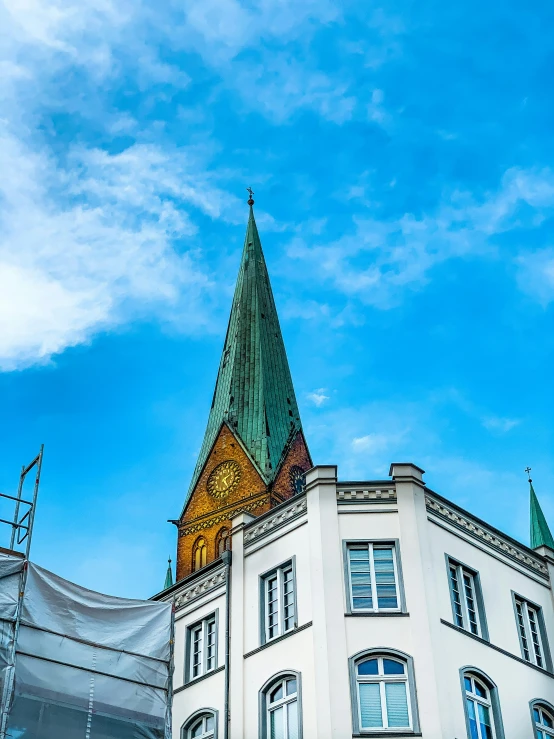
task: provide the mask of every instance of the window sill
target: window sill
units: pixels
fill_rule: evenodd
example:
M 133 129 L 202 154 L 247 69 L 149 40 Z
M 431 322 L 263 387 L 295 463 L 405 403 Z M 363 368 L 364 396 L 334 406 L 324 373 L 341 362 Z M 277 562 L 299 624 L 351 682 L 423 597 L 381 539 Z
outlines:
M 407 612 L 389 612 L 385 611 L 381 612 L 365 612 L 361 611 L 359 612 L 352 612 L 344 613 L 345 617 L 408 617 L 411 615 Z
M 421 732 L 407 731 L 398 731 L 390 730 L 388 731 L 368 731 L 361 733 L 356 733 L 352 734 L 353 739 L 358 739 L 370 737 L 380 738 L 389 737 L 421 737 L 423 736 Z
M 546 669 L 537 666 L 505 650 L 478 636 L 443 619 L 440 620 L 442 624 L 488 647 L 510 658 L 539 672 L 544 675 L 554 678 L 554 673 Z
M 208 678 L 224 670 L 226 666 L 222 665 L 221 666 L 213 670 L 198 677 L 188 681 L 183 685 L 177 688 L 173 692 L 174 694 L 179 692 Z
M 245 659 L 287 638 L 292 636 L 297 633 L 312 626 L 312 620 L 290 631 L 263 644 L 257 648 L 243 655 L 244 660 Z

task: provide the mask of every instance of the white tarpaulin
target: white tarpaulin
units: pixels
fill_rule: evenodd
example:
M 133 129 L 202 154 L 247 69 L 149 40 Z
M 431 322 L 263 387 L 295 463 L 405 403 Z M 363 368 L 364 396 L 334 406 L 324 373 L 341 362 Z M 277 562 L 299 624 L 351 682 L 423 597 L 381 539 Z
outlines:
M 139 739 L 170 739 L 170 673 L 172 622 L 172 604 L 110 597 L 79 587 L 29 562 L 16 652 L 14 693 L 8 721 L 8 735 L 16 739 Z M 8 613 L 11 598 L 3 593 L 0 597 L 0 610 L 5 600 Z

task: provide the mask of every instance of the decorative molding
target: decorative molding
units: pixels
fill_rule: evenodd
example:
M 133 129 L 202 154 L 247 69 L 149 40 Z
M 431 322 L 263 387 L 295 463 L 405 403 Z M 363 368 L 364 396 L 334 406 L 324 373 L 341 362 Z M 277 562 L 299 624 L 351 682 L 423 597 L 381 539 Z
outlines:
M 265 517 L 263 521 L 251 523 L 245 530 L 244 539 L 245 547 L 252 544 L 293 520 L 307 513 L 307 504 L 306 495 L 293 498 L 290 504 L 284 507 L 273 515 Z
M 389 502 L 396 503 L 397 499 L 395 486 L 388 488 L 371 488 L 367 487 L 363 488 L 345 488 L 337 487 L 337 499 L 338 503 L 363 502 Z
M 181 537 L 201 531 L 221 522 L 231 520 L 230 511 L 225 512 L 204 520 L 195 522 L 179 530 L 179 537 Z M 249 512 L 267 504 L 269 500 L 269 496 L 265 496 L 249 503 L 238 505 L 232 509 L 232 517 L 243 512 Z
M 186 586 L 183 590 L 175 594 L 174 599 L 175 608 L 178 609 L 222 586 L 224 586 L 226 581 L 226 572 L 224 566 L 219 569 L 208 573 L 204 576 Z
M 246 659 L 275 644 L 306 629 L 311 627 L 313 624 L 312 620 L 287 632 L 266 642 L 255 649 L 243 655 L 243 658 Z
M 470 514 L 465 515 L 461 512 L 426 494 L 425 499 L 427 509 L 437 516 L 476 539 L 485 543 L 491 548 L 499 552 L 535 573 L 539 573 L 544 577 L 548 578 L 548 569 L 537 557 L 533 556 L 522 547 L 518 546 L 513 542 L 500 536 L 495 532 L 477 520 L 471 518 Z

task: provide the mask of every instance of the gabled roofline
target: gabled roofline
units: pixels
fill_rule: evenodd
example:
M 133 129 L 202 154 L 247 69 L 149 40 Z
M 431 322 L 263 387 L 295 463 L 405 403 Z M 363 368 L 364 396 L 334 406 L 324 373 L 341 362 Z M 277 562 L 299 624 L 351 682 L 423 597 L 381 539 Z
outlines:
M 246 447 L 237 431 L 233 430 L 232 426 L 224 419 L 220 424 L 220 425 L 214 439 L 214 441 L 207 455 L 204 463 L 198 474 L 195 486 L 188 492 L 184 503 L 183 508 L 178 520 L 179 524 L 184 516 L 189 503 L 208 462 L 224 425 L 229 431 L 238 442 L 240 447 L 256 470 L 260 476 L 265 485 L 269 486 L 269 481 L 266 476 L 261 471 L 258 465 Z

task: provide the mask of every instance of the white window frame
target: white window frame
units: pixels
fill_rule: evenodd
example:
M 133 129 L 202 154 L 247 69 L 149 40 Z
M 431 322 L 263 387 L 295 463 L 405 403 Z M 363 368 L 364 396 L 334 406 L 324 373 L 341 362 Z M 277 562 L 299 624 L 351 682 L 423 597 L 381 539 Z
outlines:
M 188 652 L 186 682 L 190 682 L 213 672 L 217 669 L 218 655 L 218 626 L 217 611 L 200 620 L 187 628 L 187 648 Z M 200 648 L 197 652 L 195 649 L 195 640 L 196 634 L 200 634 Z M 196 675 L 195 670 L 196 665 L 195 658 L 198 652 L 201 658 L 198 663 L 200 668 Z M 213 637 L 213 641 L 209 646 L 208 638 L 211 634 Z M 210 651 L 207 647 L 211 647 Z
M 262 620 L 262 643 L 267 643 L 294 630 L 298 626 L 295 565 L 294 558 L 285 562 L 261 576 Z M 270 634 L 271 626 L 269 622 L 270 612 L 270 584 L 276 580 L 276 622 L 273 627 L 275 633 Z M 287 582 L 292 582 L 292 603 L 285 606 L 285 593 L 284 589 Z M 286 608 L 292 607 L 292 615 L 286 615 Z M 286 626 L 286 621 L 293 621 L 290 625 Z M 285 577 L 290 574 L 290 580 Z
M 205 727 L 209 718 L 214 722 L 214 728 L 215 726 L 215 718 L 211 715 L 207 714 L 201 717 L 190 726 L 187 731 L 187 739 L 192 739 L 192 730 L 197 726 L 199 721 L 202 721 L 203 726 L 202 727 L 204 730 L 202 734 L 197 735 L 194 739 L 214 739 L 215 735 L 215 729 L 206 729 Z
M 401 589 L 401 580 L 399 570 L 397 547 L 395 542 L 383 541 L 347 541 L 345 551 L 346 556 L 347 584 L 348 590 L 349 608 L 351 612 L 362 613 L 399 612 L 403 610 L 403 601 Z M 354 606 L 353 584 L 351 568 L 350 553 L 351 550 L 360 549 L 367 547 L 369 556 L 371 597 L 372 603 L 372 608 L 360 608 Z M 391 608 L 381 608 L 378 604 L 377 585 L 375 571 L 374 550 L 379 550 L 390 549 L 392 553 L 392 558 L 393 564 L 395 592 L 397 603 L 397 607 Z
M 483 637 L 482 618 L 480 608 L 478 586 L 477 580 L 478 576 L 476 572 L 458 562 L 448 556 L 447 562 L 448 566 L 449 587 L 453 613 L 453 617 L 455 625 L 479 637 Z M 469 598 L 466 587 L 465 579 L 466 577 L 470 580 L 471 594 L 475 616 L 476 632 L 471 629 L 470 607 L 468 602 Z M 457 592 L 460 599 L 459 603 L 462 614 L 457 614 L 455 596 L 452 578 L 452 569 L 456 574 L 456 578 Z M 458 621 L 461 615 L 462 625 Z
M 491 721 L 492 739 L 498 739 L 498 736 L 491 690 L 479 676 L 468 671 L 463 675 L 464 681 L 464 695 L 465 705 L 464 707 L 469 725 L 469 714 L 467 706 L 468 701 L 472 701 L 475 704 L 480 704 L 488 708 Z M 477 695 L 474 689 L 475 680 L 477 681 L 487 694 L 486 698 Z M 477 719 L 477 730 L 479 739 L 487 739 L 482 734 L 479 720 L 478 719 L 479 714 L 476 706 L 475 712 Z M 472 689 L 470 692 L 465 685 L 465 679 L 469 679 L 472 685 Z
M 532 702 L 531 706 L 531 710 L 535 737 L 542 739 L 554 739 L 554 728 L 548 727 L 542 722 L 543 718 L 546 715 L 554 724 L 554 710 L 549 706 L 538 700 Z M 538 723 L 534 715 L 535 710 L 539 715 L 539 721 Z
M 193 729 L 202 721 L 203 733 L 199 735 L 198 739 L 217 739 L 218 735 L 218 710 L 210 708 L 203 708 L 194 712 L 186 721 L 182 727 L 179 735 L 181 739 L 192 739 L 191 734 Z M 213 722 L 213 729 L 207 730 L 205 725 L 210 718 Z
M 514 601 L 516 617 L 516 625 L 523 659 L 531 664 L 543 669 L 547 669 L 547 660 L 541 625 L 541 608 L 522 597 L 514 594 Z M 536 639 L 532 638 L 535 634 Z
M 288 729 L 289 723 L 289 707 L 292 703 L 296 703 L 297 721 L 300 722 L 299 687 L 297 676 L 289 675 L 275 681 L 266 691 L 266 731 L 267 739 L 271 739 L 271 714 L 284 707 L 284 734 L 283 739 L 289 739 Z M 283 691 L 283 698 L 278 700 L 270 704 L 270 695 L 277 687 L 281 684 Z M 296 680 L 296 693 L 289 695 L 286 692 L 286 683 L 291 680 Z M 296 730 L 297 736 L 299 732 L 298 726 Z
M 412 701 L 409 668 L 406 660 L 394 654 L 378 653 L 368 655 L 357 660 L 354 666 L 355 672 L 357 716 L 359 732 L 366 734 L 387 732 L 394 733 L 414 731 L 414 724 L 412 710 Z M 400 727 L 389 727 L 385 684 L 388 683 L 403 683 L 406 687 L 406 696 L 409 726 Z M 381 712 L 383 727 L 362 727 L 360 689 L 361 684 L 379 684 Z M 374 659 L 378 660 L 378 675 L 358 676 L 358 667 L 360 663 Z M 403 665 L 405 672 L 401 675 L 384 675 L 383 659 L 395 661 Z

